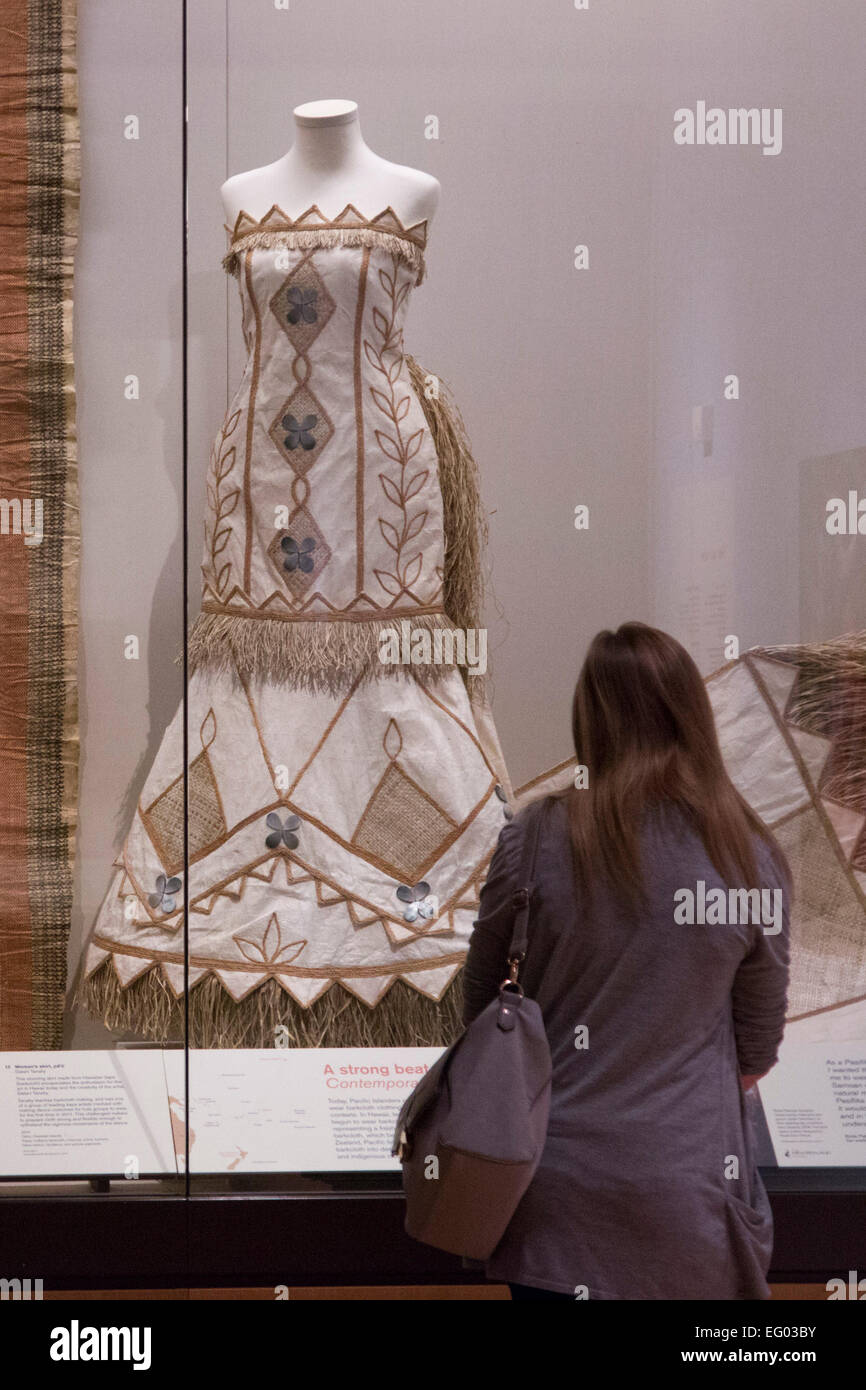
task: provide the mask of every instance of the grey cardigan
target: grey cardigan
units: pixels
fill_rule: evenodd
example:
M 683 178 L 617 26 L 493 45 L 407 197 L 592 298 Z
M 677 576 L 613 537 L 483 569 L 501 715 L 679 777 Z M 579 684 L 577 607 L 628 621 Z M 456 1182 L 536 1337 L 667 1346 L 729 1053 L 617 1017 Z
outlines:
M 790 882 L 787 867 L 761 839 L 755 845 L 761 883 L 783 893 L 782 929 L 769 934 L 761 924 L 676 925 L 674 893 L 698 884 L 726 889 L 692 826 L 672 807 L 644 816 L 640 850 L 651 910 L 638 921 L 598 886 L 591 913 L 577 900 L 565 803 L 551 798 L 538 848 L 527 955 L 520 982 L 542 1009 L 553 1058 L 553 1093 L 548 1137 L 538 1171 L 485 1271 L 490 1279 L 528 1284 L 594 1299 L 757 1299 L 770 1297 L 766 1279 L 772 1247 L 772 1219 L 767 1195 L 755 1165 L 753 1134 L 738 1072 L 762 1073 L 776 1060 L 786 1011 Z M 504 975 L 512 918 L 509 899 L 519 883 L 521 853 L 528 825 L 543 804 L 536 801 L 503 827 L 481 898 L 464 975 L 466 1023 L 493 998 Z

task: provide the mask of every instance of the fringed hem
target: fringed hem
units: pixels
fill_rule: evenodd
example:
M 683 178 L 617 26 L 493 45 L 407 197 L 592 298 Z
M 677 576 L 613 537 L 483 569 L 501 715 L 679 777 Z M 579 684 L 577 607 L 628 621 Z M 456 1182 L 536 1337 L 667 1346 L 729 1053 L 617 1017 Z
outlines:
M 830 679 L 840 676 L 862 681 L 866 676 L 866 630 L 859 630 L 819 643 L 778 645 L 750 648 L 746 655 L 768 658 L 798 665 L 814 675 L 826 675 Z
M 210 672 L 238 679 L 261 679 L 310 691 L 335 694 L 346 691 L 355 684 L 386 678 L 418 679 L 426 684 L 444 680 L 457 665 L 452 661 L 424 663 L 384 662 L 379 659 L 381 633 L 401 631 L 404 623 L 411 633 L 422 629 L 429 633 L 454 631 L 446 613 L 420 614 L 416 617 L 388 618 L 357 622 L 347 621 L 291 622 L 278 619 L 262 619 L 203 611 L 193 624 L 188 643 L 189 672 Z M 468 682 L 484 679 L 479 676 L 470 676 Z
M 285 1035 L 275 1030 L 286 1028 L 289 1048 L 448 1046 L 462 1031 L 462 970 L 448 986 L 440 1001 L 434 1001 L 398 978 L 378 1004 L 370 1007 L 336 983 L 308 1008 L 303 1008 L 272 979 L 239 1002 L 233 1001 L 213 974 L 206 977 L 189 992 L 189 1047 L 205 1049 L 224 1048 L 274 1047 Z M 183 997 L 177 999 L 156 967 L 123 989 L 108 958 L 79 988 L 75 1001 L 113 1032 L 129 1032 L 158 1043 L 183 1042 L 185 1007 Z
M 284 247 L 291 250 L 339 245 L 352 247 L 365 246 L 382 248 L 391 254 L 402 258 L 416 273 L 416 285 L 421 284 L 425 274 L 425 263 L 423 251 L 417 244 L 397 234 L 370 227 L 344 228 L 331 227 L 296 230 L 276 229 L 251 232 L 237 239 L 222 261 L 224 269 L 232 275 L 238 275 L 243 254 L 249 248 Z
M 780 645 L 752 648 L 745 655 L 747 660 L 761 657 L 791 665 L 797 673 L 785 706 L 784 719 L 796 728 L 832 741 L 832 752 L 821 780 L 821 792 L 824 797 L 859 814 L 863 808 L 863 732 L 866 721 L 866 631 L 861 630 L 816 644 Z

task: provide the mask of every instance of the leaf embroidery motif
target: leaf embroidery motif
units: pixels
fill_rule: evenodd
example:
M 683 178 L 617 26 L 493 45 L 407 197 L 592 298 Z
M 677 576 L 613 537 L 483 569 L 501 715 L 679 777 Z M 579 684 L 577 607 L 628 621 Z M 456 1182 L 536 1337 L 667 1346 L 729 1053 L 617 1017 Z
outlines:
M 392 270 L 379 269 L 379 280 L 387 299 L 386 310 L 373 306 L 372 319 L 379 341 L 363 340 L 365 355 L 378 374 L 377 384 L 368 386 L 373 402 L 387 421 L 387 426 L 374 430 L 375 437 L 383 455 L 398 467 L 398 474 L 381 472 L 378 476 L 386 501 L 399 512 L 395 521 L 379 517 L 379 529 L 394 558 L 392 570 L 374 569 L 375 578 L 388 595 L 398 597 L 420 578 L 423 567 L 423 550 L 416 551 L 408 560 L 403 557 L 408 543 L 420 535 L 429 516 L 429 507 L 410 512 L 408 503 L 422 491 L 430 476 L 430 469 L 420 469 L 407 479 L 407 466 L 420 449 L 425 429 L 417 429 L 404 439 L 400 423 L 409 415 L 412 396 L 397 387 L 403 367 L 402 333 L 397 324 L 399 310 L 411 288 L 411 276 L 398 284 L 399 261 L 392 256 Z
M 402 586 L 398 578 L 394 575 L 379 569 L 374 569 L 374 573 L 378 581 L 388 594 L 397 597 L 402 591 Z
M 384 491 L 389 500 L 395 505 L 399 507 L 401 504 L 401 498 L 399 490 L 394 482 L 384 474 L 380 473 L 379 478 Z
M 212 580 L 218 595 L 222 596 L 228 584 L 232 563 L 227 563 L 218 569 L 217 560 L 227 546 L 232 533 L 232 525 L 224 525 L 236 509 L 240 496 L 240 487 L 222 489 L 235 465 L 237 449 L 234 444 L 226 447 L 227 442 L 235 432 L 242 413 L 240 407 L 228 416 L 212 449 L 210 477 L 207 484 L 207 495 L 211 516 L 205 528 L 206 543 L 209 547 L 210 566 L 205 575 Z
M 281 929 L 276 913 L 273 913 L 260 940 L 239 934 L 234 937 L 243 956 L 254 964 L 263 965 L 273 968 L 279 965 L 286 966 L 294 962 L 300 955 L 308 943 L 307 939 L 297 939 L 283 943 Z
M 429 470 L 425 470 L 415 474 L 406 486 L 404 497 L 406 501 L 411 500 L 424 484 L 429 476 Z
M 405 532 L 405 540 L 413 539 L 423 527 L 428 514 L 426 510 L 415 515 L 411 522 L 408 523 Z
M 407 563 L 404 573 L 404 582 L 407 587 L 414 583 L 420 575 L 422 564 L 422 554 L 418 553 Z

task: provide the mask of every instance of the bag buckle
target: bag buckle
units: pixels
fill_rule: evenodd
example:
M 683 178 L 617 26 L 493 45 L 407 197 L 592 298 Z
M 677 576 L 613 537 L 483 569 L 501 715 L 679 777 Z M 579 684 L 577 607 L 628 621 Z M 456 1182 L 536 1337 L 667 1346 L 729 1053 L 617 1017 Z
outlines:
M 520 996 L 523 997 L 524 991 L 518 980 L 518 970 L 519 962 L 523 959 L 522 955 L 508 959 L 508 974 L 504 980 L 500 983 L 500 990 L 507 990 Z

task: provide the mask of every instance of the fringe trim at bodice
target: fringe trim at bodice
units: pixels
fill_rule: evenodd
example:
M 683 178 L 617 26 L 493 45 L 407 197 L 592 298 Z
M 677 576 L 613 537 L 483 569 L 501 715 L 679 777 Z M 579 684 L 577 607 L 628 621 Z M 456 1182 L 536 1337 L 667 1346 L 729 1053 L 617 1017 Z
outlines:
M 244 251 L 256 247 L 298 249 L 334 246 L 359 246 L 380 247 L 405 261 L 416 273 L 416 285 L 421 283 L 425 275 L 426 220 L 406 228 L 390 207 L 371 219 L 363 217 L 352 204 L 347 204 L 337 218 L 328 220 L 315 204 L 297 219 L 291 219 L 275 204 L 260 221 L 243 212 L 239 214 L 233 229 L 229 230 L 231 246 L 222 263 L 228 273 L 238 275 Z
M 203 611 L 192 628 L 188 648 L 190 671 L 207 670 L 242 679 L 260 679 L 314 692 L 340 694 L 360 683 L 388 677 L 417 678 L 428 685 L 449 675 L 452 666 L 441 664 L 385 664 L 379 659 L 380 637 L 385 631 L 400 631 L 400 619 L 395 617 L 355 621 L 291 621 L 230 615 Z M 429 613 L 422 611 L 408 618 L 412 630 L 451 629 L 455 626 L 444 612 Z

